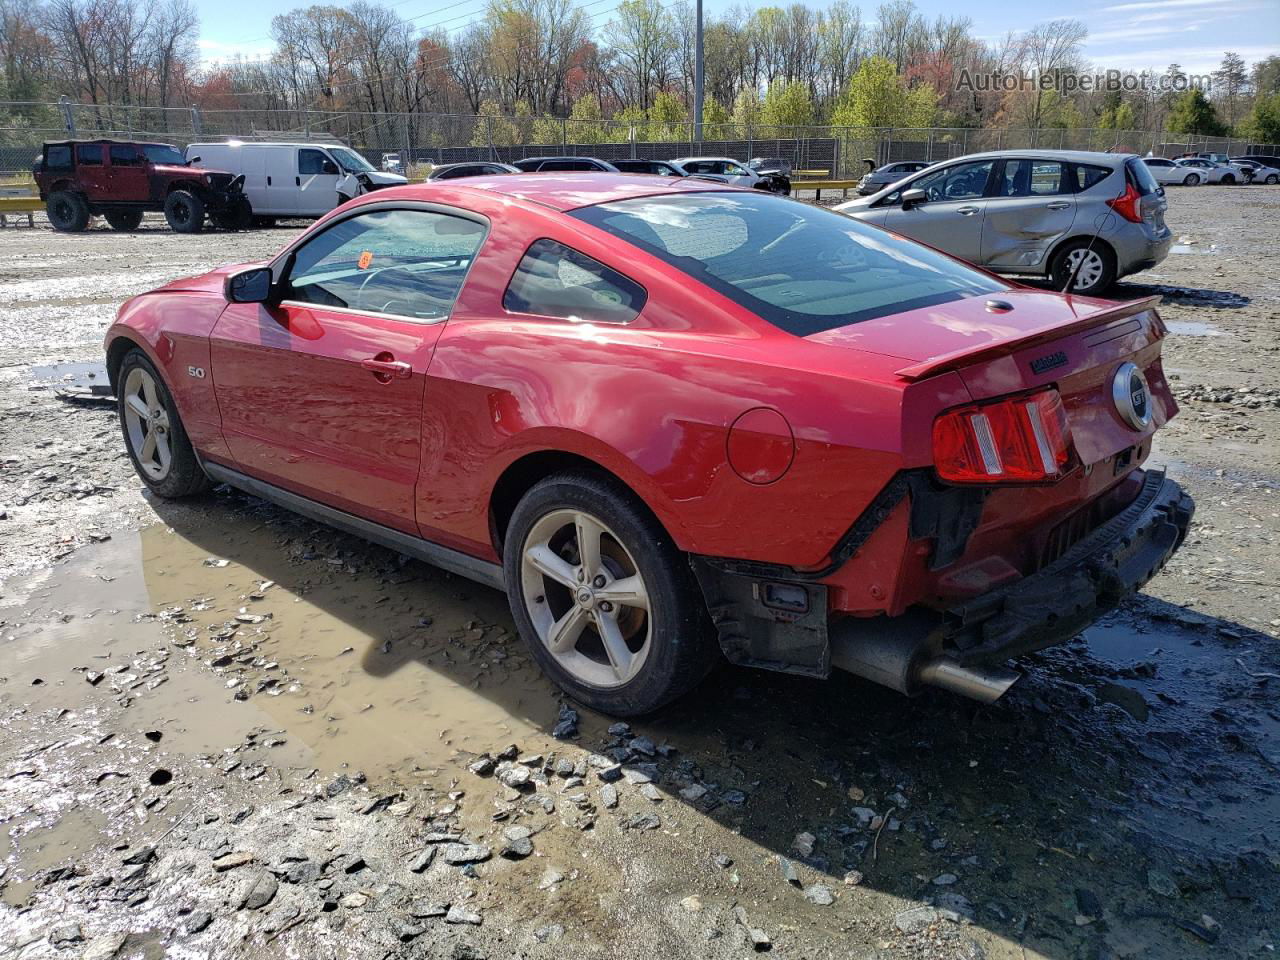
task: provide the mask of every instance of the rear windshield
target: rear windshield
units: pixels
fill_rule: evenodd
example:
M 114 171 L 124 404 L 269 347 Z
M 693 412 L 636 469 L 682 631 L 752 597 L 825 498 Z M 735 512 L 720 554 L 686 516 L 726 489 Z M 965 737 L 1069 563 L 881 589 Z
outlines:
M 575 210 L 572 215 L 632 243 L 709 286 L 783 330 L 801 336 L 905 311 L 1008 289 L 1000 281 L 919 244 L 829 210 L 762 193 L 697 193 L 630 199 Z
M 1127 161 L 1126 165 L 1130 178 L 1140 195 L 1158 194 L 1161 190 L 1160 186 L 1147 166 L 1136 158 Z

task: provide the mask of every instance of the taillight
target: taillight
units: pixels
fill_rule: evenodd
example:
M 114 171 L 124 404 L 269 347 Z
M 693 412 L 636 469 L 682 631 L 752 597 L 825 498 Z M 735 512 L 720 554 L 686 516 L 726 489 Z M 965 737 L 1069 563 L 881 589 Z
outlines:
M 933 423 L 933 445 L 936 471 L 943 481 L 953 483 L 1043 483 L 1056 481 L 1066 473 L 1072 461 L 1070 430 L 1061 398 L 1055 389 L 993 402 L 957 408 L 943 413 Z
M 1142 222 L 1140 207 L 1141 196 L 1131 183 L 1126 183 L 1125 191 L 1119 196 L 1106 201 L 1107 205 L 1117 212 L 1128 221 L 1136 223 Z

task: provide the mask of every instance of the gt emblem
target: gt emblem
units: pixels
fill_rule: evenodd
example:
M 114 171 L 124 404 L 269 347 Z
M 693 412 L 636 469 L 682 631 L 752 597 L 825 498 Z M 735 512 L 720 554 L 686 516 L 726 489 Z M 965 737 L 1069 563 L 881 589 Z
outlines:
M 1112 398 L 1121 419 L 1135 430 L 1145 430 L 1152 421 L 1148 386 L 1144 376 L 1139 368 L 1131 362 L 1126 362 L 1119 367 L 1114 375 L 1112 383 Z
M 204 368 L 193 366 L 188 366 L 187 371 L 188 375 L 195 378 L 204 379 L 206 375 Z

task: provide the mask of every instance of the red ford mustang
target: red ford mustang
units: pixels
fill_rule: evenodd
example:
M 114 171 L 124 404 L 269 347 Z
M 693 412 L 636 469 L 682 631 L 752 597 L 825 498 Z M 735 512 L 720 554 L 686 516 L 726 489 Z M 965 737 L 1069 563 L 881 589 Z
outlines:
M 1164 329 L 1151 300 L 1121 305 L 1023 288 L 874 227 L 795 200 L 703 182 L 578 173 L 480 178 L 384 190 L 336 209 L 266 263 L 224 268 L 135 297 L 122 307 L 105 343 L 126 445 L 143 481 L 160 497 L 188 496 L 221 481 L 503 590 L 536 660 L 573 697 L 618 716 L 650 712 L 693 686 L 721 654 L 736 663 L 821 677 L 839 666 L 910 694 L 929 684 L 992 701 L 1017 678 L 1004 661 L 1069 637 L 1154 575 L 1185 537 L 1194 505 L 1172 480 L 1143 468 L 1154 431 L 1177 411 L 1159 361 Z

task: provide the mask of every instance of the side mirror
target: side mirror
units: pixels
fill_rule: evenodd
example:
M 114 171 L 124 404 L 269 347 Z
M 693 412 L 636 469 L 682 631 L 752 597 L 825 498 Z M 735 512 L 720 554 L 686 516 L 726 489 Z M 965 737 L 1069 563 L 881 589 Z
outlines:
M 324 160 L 322 166 L 322 173 L 330 175 L 336 175 L 340 172 L 338 167 L 332 160 Z
M 903 191 L 901 198 L 901 206 L 903 210 L 908 210 L 913 208 L 926 202 L 928 198 L 926 192 L 922 189 L 918 188 L 914 188 Z
M 186 161 L 186 165 L 190 166 L 191 165 L 198 163 L 202 161 L 202 157 L 197 155 L 190 158 Z
M 255 267 L 231 275 L 227 278 L 224 291 L 225 298 L 232 303 L 267 303 L 271 301 L 273 292 L 273 275 L 270 267 Z

